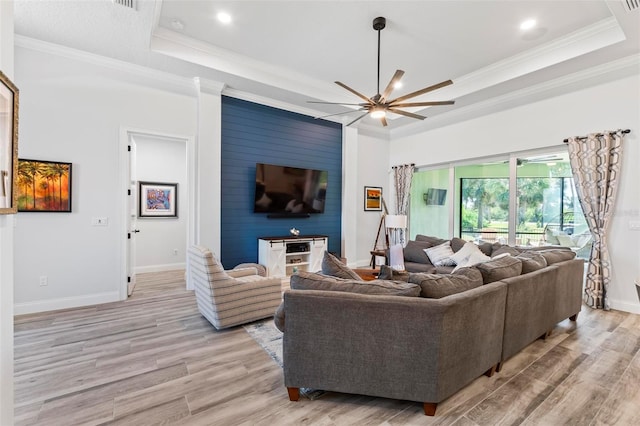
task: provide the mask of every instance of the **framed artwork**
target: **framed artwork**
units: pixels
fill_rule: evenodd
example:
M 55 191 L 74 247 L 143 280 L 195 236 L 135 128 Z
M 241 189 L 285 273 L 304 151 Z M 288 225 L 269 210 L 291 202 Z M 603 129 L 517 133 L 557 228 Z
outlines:
M 13 214 L 17 212 L 17 184 L 18 162 L 18 124 L 19 92 L 16 86 L 11 82 L 7 76 L 0 71 L 0 214 Z
M 382 187 L 374 187 L 364 186 L 364 211 L 382 211 Z
M 177 218 L 177 183 L 168 183 L 146 182 L 139 182 L 139 197 L 138 216 L 142 218 L 148 217 L 161 218 Z
M 72 180 L 72 163 L 25 159 L 19 159 L 17 177 L 17 204 L 19 212 L 72 212 L 71 198 Z

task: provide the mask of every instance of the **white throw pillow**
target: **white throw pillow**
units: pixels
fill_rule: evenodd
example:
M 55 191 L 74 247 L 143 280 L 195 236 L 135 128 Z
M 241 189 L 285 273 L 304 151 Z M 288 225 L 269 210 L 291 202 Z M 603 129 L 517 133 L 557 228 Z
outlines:
M 459 251 L 453 254 L 450 258 L 458 265 L 461 263 L 465 263 L 468 258 L 474 254 L 478 253 L 482 253 L 476 244 L 472 242 L 467 242 Z
M 574 242 L 571 236 L 565 235 L 557 235 L 557 238 L 559 242 L 559 245 L 567 247 L 574 247 Z
M 466 257 L 462 262 L 458 263 L 454 271 L 460 268 L 465 267 L 469 267 L 474 265 L 492 260 L 492 258 L 486 255 L 479 250 L 477 252 L 473 252 L 470 256 Z
M 389 250 L 390 267 L 397 271 L 405 271 L 404 259 L 403 248 L 402 244 L 396 244 L 391 246 Z
M 439 245 L 430 248 L 424 249 L 425 252 L 434 266 L 455 266 L 455 262 L 450 258 L 454 253 L 450 245 L 450 241 L 446 241 L 446 242 Z

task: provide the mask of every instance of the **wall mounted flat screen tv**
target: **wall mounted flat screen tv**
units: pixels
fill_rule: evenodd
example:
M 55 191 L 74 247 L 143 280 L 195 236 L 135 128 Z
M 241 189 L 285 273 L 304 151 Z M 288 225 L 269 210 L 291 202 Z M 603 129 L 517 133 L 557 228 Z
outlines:
M 427 192 L 423 194 L 423 199 L 427 205 L 437 205 L 441 206 L 445 204 L 447 191 L 446 189 L 428 188 Z
M 259 213 L 293 214 L 324 213 L 328 178 L 327 171 L 259 163 L 256 166 L 255 195 L 254 212 Z

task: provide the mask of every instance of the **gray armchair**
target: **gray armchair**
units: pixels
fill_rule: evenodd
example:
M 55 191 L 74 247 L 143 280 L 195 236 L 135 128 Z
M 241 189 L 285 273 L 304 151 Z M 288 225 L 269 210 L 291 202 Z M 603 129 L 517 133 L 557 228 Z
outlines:
M 190 270 L 189 278 L 192 282 L 199 311 L 216 329 L 222 329 L 272 316 L 281 301 L 281 280 L 277 278 L 269 278 L 258 275 L 257 267 L 247 267 L 226 271 L 215 258 L 210 250 L 201 246 L 191 246 L 188 251 L 188 263 Z

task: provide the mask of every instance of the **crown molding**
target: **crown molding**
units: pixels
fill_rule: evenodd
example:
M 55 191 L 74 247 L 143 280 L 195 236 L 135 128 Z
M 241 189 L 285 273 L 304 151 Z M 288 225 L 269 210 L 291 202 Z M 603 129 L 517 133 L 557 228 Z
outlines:
M 191 78 L 183 77 L 173 74 L 115 59 L 88 52 L 75 49 L 64 46 L 31 38 L 16 34 L 15 37 L 15 45 L 19 47 L 43 53 L 62 57 L 117 71 L 139 79 L 143 84 L 147 84 L 151 83 L 152 86 L 166 89 L 170 88 L 177 92 L 192 95 L 194 94 L 194 80 Z
M 624 71 L 639 73 L 640 69 L 640 54 L 635 54 L 614 61 L 608 62 L 592 68 L 586 69 L 545 82 L 489 99 L 485 101 L 476 103 L 431 117 L 426 121 L 408 125 L 391 131 L 391 139 L 406 137 L 494 112 L 535 97 L 541 97 L 546 98 L 554 95 L 558 90 L 582 83 L 592 79 Z
M 226 83 L 216 81 L 199 77 L 194 77 L 193 80 L 194 84 L 200 92 L 212 94 L 217 95 L 221 95 L 227 87 Z

